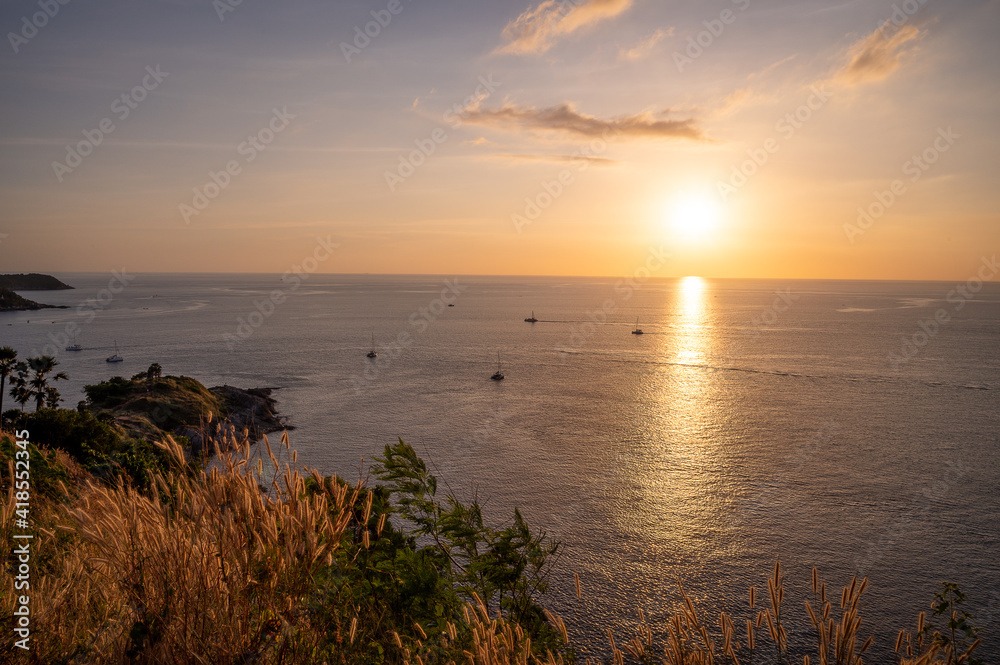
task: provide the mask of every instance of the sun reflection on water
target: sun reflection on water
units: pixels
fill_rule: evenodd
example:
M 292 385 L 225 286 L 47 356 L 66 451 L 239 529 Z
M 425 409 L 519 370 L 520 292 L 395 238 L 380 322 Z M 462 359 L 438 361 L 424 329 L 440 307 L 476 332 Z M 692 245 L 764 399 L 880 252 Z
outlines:
M 678 361 L 684 363 L 704 362 L 707 343 L 707 337 L 710 333 L 707 324 L 706 302 L 705 302 L 707 286 L 705 280 L 700 277 L 689 276 L 681 279 L 678 285 L 679 294 L 678 313 L 680 320 L 671 341 Z
M 720 495 L 727 478 L 724 430 L 729 419 L 720 407 L 719 376 L 705 363 L 713 347 L 715 331 L 710 307 L 711 285 L 701 277 L 686 277 L 677 281 L 665 295 L 670 300 L 667 310 L 673 314 L 671 324 L 658 340 L 657 369 L 646 377 L 647 412 L 642 419 L 644 427 L 630 448 L 627 466 L 632 468 L 635 501 L 618 516 L 619 520 L 652 535 L 658 557 L 650 561 L 649 575 L 663 574 L 684 568 L 689 573 L 700 568 L 715 554 L 719 543 L 718 532 L 723 523 L 720 513 Z

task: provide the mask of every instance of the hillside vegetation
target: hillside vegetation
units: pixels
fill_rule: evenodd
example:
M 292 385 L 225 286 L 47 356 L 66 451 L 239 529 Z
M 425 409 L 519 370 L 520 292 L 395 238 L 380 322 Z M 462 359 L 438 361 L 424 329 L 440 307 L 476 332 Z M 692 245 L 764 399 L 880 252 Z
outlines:
M 16 291 L 43 290 L 61 290 L 74 288 L 49 275 L 34 273 L 26 274 L 4 274 L 0 275 L 0 288 L 4 288 Z

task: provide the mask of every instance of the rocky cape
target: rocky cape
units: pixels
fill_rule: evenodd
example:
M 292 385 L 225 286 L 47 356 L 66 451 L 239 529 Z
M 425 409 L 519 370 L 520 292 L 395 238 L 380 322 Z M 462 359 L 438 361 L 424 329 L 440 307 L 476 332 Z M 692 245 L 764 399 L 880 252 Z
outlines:
M 195 379 L 182 376 L 151 377 L 140 373 L 131 379 L 116 377 L 85 388 L 88 399 L 79 405 L 78 409 L 89 411 L 100 419 L 113 423 L 129 435 L 152 441 L 160 440 L 167 434 L 188 439 L 194 451 L 206 449 L 206 443 L 230 433 L 241 439 L 244 435 L 255 441 L 265 434 L 293 428 L 278 414 L 272 388 L 242 389 L 227 385 L 207 388 Z
M 265 434 L 279 431 L 295 429 L 287 423 L 287 419 L 277 414 L 276 401 L 271 395 L 275 388 L 266 387 L 245 389 L 225 385 L 210 388 L 209 391 L 221 399 L 226 408 L 225 418 L 227 423 L 232 426 L 237 433 L 247 431 L 251 439 L 258 439 Z
M 58 306 L 43 304 L 24 298 L 8 288 L 0 287 L 0 312 L 17 311 L 31 311 L 45 309 L 67 309 L 67 306 Z

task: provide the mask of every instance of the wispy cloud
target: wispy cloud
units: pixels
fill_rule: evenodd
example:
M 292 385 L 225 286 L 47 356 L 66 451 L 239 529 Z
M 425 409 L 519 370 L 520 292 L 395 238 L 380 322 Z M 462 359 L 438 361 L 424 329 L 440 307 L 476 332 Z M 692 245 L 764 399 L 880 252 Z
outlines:
M 600 157 L 581 155 L 549 154 L 523 154 L 501 153 L 494 153 L 487 156 L 491 158 L 512 162 L 534 161 L 532 162 L 580 163 L 584 162 L 598 166 L 613 166 L 621 163 L 616 160 Z
M 489 140 L 484 137 L 477 137 L 476 139 L 468 140 L 463 142 L 463 145 L 476 146 L 476 147 L 483 146 L 495 146 L 496 144 Z
M 508 103 L 497 109 L 469 108 L 463 116 L 465 123 L 512 131 L 525 131 L 556 133 L 578 137 L 591 138 L 613 135 L 623 138 L 677 138 L 698 141 L 706 140 L 702 130 L 698 127 L 694 119 L 671 119 L 664 117 L 666 113 L 656 114 L 647 112 L 610 119 L 603 119 L 579 113 L 570 102 L 542 109 Z
M 760 70 L 750 73 L 747 77 L 747 86 L 734 90 L 713 107 L 713 114 L 717 117 L 723 117 L 740 110 L 749 105 L 775 99 L 775 93 L 767 91 L 762 82 L 771 73 L 783 65 L 794 60 L 797 56 L 791 55 L 768 65 Z
M 719 105 L 715 112 L 720 117 L 728 115 L 735 112 L 743 107 L 756 97 L 756 93 L 749 87 L 745 87 L 736 90 L 729 94 Z
M 674 30 L 672 27 L 668 30 L 658 29 L 631 48 L 620 48 L 618 56 L 619 60 L 628 61 L 635 61 L 645 59 L 651 55 L 656 45 L 665 37 L 673 36 Z
M 922 38 L 926 35 L 926 31 L 909 24 L 894 30 L 888 23 L 856 43 L 849 50 L 849 62 L 834 75 L 834 82 L 851 87 L 855 87 L 885 79 L 893 73 L 901 66 L 903 59 L 913 51 Z
M 499 53 L 526 54 L 538 54 L 547 52 L 558 39 L 587 26 L 619 15 L 631 7 L 633 0 L 545 0 L 535 7 L 528 9 L 505 27 L 502 34 L 505 43 L 495 50 Z

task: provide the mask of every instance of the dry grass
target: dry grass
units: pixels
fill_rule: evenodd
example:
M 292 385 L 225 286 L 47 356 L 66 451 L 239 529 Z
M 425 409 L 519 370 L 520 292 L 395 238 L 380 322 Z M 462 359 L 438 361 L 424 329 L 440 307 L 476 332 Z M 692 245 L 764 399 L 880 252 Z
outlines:
M 258 486 L 265 464 L 252 458 L 249 442 L 231 438 L 216 446 L 221 463 L 210 470 L 191 473 L 179 445 L 170 438 L 162 445 L 176 462 L 174 470 L 154 477 L 154 490 L 145 493 L 127 486 L 108 487 L 89 480 L 69 502 L 32 515 L 38 533 L 33 545 L 35 574 L 32 580 L 32 651 L 28 663 L 278 664 L 355 662 L 351 648 L 362 629 L 357 616 L 327 613 L 320 624 L 308 604 L 318 576 L 355 524 L 355 505 L 364 494 L 362 525 L 368 523 L 372 496 L 362 485 L 325 482 L 313 473 L 320 491 L 308 495 L 304 477 L 288 464 L 281 465 L 264 439 L 270 463 L 279 471 L 268 489 Z M 782 568 L 777 564 L 767 584 L 767 598 L 759 606 L 755 588 L 749 591 L 749 619 L 738 624 L 726 612 L 710 623 L 681 586 L 681 601 L 654 630 L 641 612 L 635 635 L 620 645 L 608 630 L 612 661 L 689 665 L 789 663 Z M 533 653 L 531 640 L 519 626 L 489 613 L 478 597 L 464 609 L 464 618 L 430 641 L 421 625 L 413 626 L 419 639 L 403 638 L 397 633 L 379 636 L 405 664 L 466 663 L 473 665 L 565 665 L 563 654 Z M 813 601 L 804 607 L 815 631 L 815 643 L 805 665 L 862 665 L 873 638 L 861 635 L 860 601 L 868 581 L 853 579 L 832 602 L 815 568 L 812 579 Z M 962 656 L 926 637 L 921 613 L 915 635 L 902 631 L 895 647 L 902 665 L 937 665 L 967 663 L 971 649 Z M 15 500 L 12 488 L 0 501 L 0 536 L 9 542 Z M 0 617 L 12 618 L 13 597 L 0 594 Z M 567 628 L 560 618 L 546 612 L 548 620 L 568 644 Z M 581 595 L 580 578 L 575 577 L 577 597 Z M 5 593 L 12 581 L 2 581 Z
M 303 602 L 312 589 L 315 572 L 327 562 L 347 528 L 361 486 L 325 485 L 325 490 L 304 500 L 304 478 L 287 465 L 268 493 L 257 486 L 262 464 L 250 465 L 250 444 L 230 442 L 239 453 L 222 455 L 222 467 L 190 475 L 184 472 L 184 453 L 171 438 L 162 445 L 174 456 L 178 470 L 155 478 L 155 490 L 145 493 L 128 486 L 106 487 L 91 481 L 83 490 L 76 502 L 62 511 L 58 529 L 40 531 L 33 547 L 40 557 L 61 555 L 45 576 L 32 580 L 34 660 L 43 663 L 80 662 L 122 663 L 129 662 L 172 663 L 303 662 L 327 632 L 311 630 Z M 8 524 L 14 496 L 8 495 L 0 512 Z M 1 610 L 7 615 L 13 610 L 8 599 Z
M 767 581 L 768 597 L 765 605 L 757 610 L 756 590 L 750 587 L 748 607 L 752 616 L 739 631 L 728 613 L 721 612 L 714 628 L 700 616 L 691 597 L 680 586 L 681 602 L 666 618 L 660 645 L 656 646 L 653 630 L 640 609 L 640 622 L 635 635 L 625 646 L 625 652 L 619 649 L 613 636 L 609 630 L 609 644 L 614 665 L 624 665 L 626 652 L 638 662 L 666 665 L 751 665 L 755 663 L 791 663 L 785 626 L 787 618 L 783 612 L 784 580 L 780 563 L 776 563 L 773 574 Z M 874 638 L 861 636 L 860 604 L 869 580 L 853 578 L 842 590 L 837 607 L 827 598 L 826 585 L 820 581 L 818 569 L 812 570 L 812 588 L 817 608 L 807 601 L 804 607 L 815 632 L 815 643 L 810 654 L 801 656 L 804 665 L 863 665 Z M 905 630 L 900 633 L 895 648 L 899 665 L 960 665 L 969 661 L 980 640 L 958 654 L 953 646 L 941 643 L 939 634 L 927 635 L 924 629 L 924 613 L 920 613 L 916 637 Z

